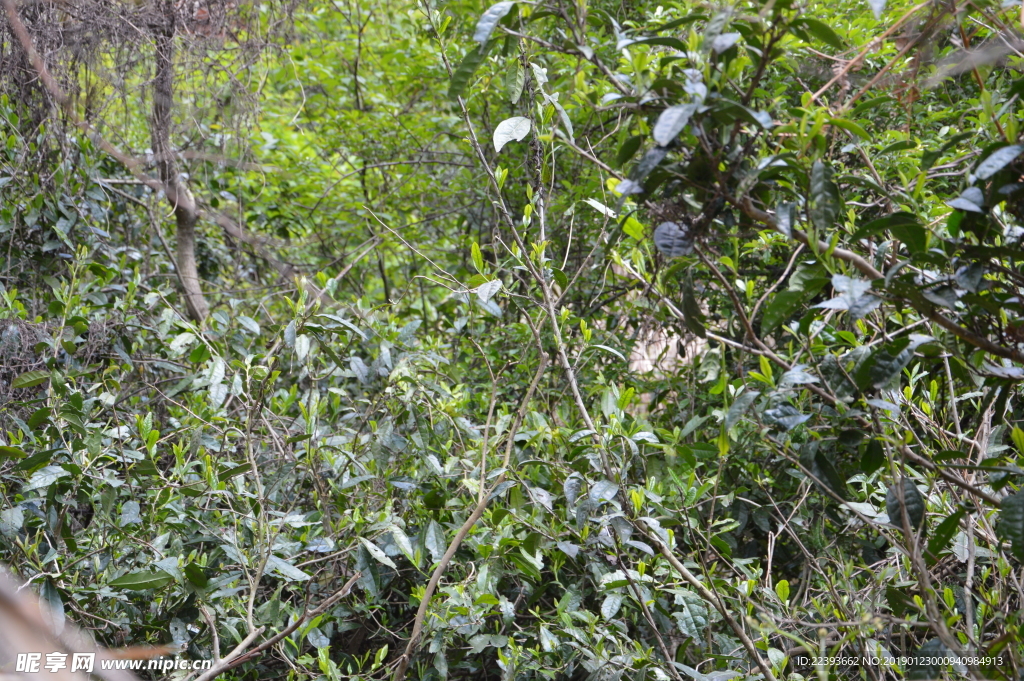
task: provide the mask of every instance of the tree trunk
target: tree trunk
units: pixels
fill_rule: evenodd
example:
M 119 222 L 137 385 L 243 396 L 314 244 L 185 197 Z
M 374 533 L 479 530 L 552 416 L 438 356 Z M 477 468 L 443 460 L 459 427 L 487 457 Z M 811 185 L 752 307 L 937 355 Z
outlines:
M 184 292 L 186 304 L 190 317 L 197 322 L 203 321 L 209 314 L 209 307 L 203 295 L 195 258 L 195 229 L 199 215 L 193 195 L 180 177 L 170 141 L 171 113 L 173 98 L 173 45 L 175 30 L 175 15 L 173 3 L 163 0 L 163 25 L 156 30 L 156 67 L 153 88 L 153 115 L 151 123 L 151 137 L 159 174 L 175 216 L 177 231 L 176 241 L 177 273 Z

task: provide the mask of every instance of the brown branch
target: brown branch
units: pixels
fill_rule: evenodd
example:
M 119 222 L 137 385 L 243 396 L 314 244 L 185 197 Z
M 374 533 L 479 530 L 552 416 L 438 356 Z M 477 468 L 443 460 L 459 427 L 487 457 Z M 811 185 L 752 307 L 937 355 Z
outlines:
M 910 9 L 886 31 L 863 47 L 859 53 L 852 59 L 823 86 L 819 90 L 812 94 L 811 102 L 814 102 L 833 85 L 847 75 L 847 73 L 861 63 L 863 59 L 875 46 L 897 30 L 903 23 L 919 10 L 931 4 L 931 2 L 927 1 L 914 6 Z
M 666 543 L 654 532 L 643 532 L 656 546 L 669 563 L 680 575 L 706 602 L 711 603 L 722 616 L 726 623 L 739 638 L 744 648 L 754 661 L 767 681 L 777 681 L 771 669 L 757 651 L 756 646 L 719 596 L 698 579 L 673 553 Z
M 265 629 L 261 627 L 252 632 L 233 650 L 216 665 L 195 679 L 195 681 L 210 681 L 221 674 L 254 658 L 261 653 L 275 645 L 293 632 L 304 623 L 322 614 L 335 603 L 349 594 L 353 586 L 361 576 L 361 572 L 356 572 L 341 588 L 313 610 L 304 612 L 299 618 L 284 629 L 249 652 L 244 652 L 246 647 Z
M 203 295 L 195 255 L 196 226 L 199 216 L 195 200 L 187 185 L 182 183 L 170 140 L 170 131 L 172 123 L 171 111 L 173 100 L 175 11 L 169 0 L 164 0 L 163 23 L 155 32 L 155 46 L 156 70 L 153 86 L 153 113 L 150 125 L 150 132 L 157 166 L 167 199 L 172 205 L 177 228 L 176 237 L 176 263 L 178 276 L 182 286 L 189 315 L 194 321 L 201 322 L 209 315 L 209 306 Z
M 540 363 L 532 381 L 522 401 L 514 423 L 507 436 L 503 465 L 506 470 L 500 474 L 493 486 L 481 495 L 473 511 L 458 531 L 431 575 L 415 616 L 412 633 L 393 675 L 393 681 L 403 681 L 412 657 L 421 636 L 428 606 L 440 580 L 462 542 L 482 515 L 492 492 L 505 480 L 516 434 L 524 419 L 528 405 L 547 367 L 548 359 L 545 355 L 541 355 Z M 196 681 L 206 681 L 201 678 Z

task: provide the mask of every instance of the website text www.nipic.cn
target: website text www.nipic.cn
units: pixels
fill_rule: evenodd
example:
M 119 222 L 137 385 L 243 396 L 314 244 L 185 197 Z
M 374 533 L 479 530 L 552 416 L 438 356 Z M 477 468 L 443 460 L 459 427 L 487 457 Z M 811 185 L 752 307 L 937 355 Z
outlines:
M 96 666 L 96 653 L 18 653 L 16 660 L 16 673 L 39 673 L 44 670 L 53 673 L 66 670 L 92 673 Z M 99 660 L 99 670 L 125 670 L 140 671 L 144 670 L 163 672 L 182 670 L 209 670 L 212 666 L 212 660 L 148 659 L 104 659 Z

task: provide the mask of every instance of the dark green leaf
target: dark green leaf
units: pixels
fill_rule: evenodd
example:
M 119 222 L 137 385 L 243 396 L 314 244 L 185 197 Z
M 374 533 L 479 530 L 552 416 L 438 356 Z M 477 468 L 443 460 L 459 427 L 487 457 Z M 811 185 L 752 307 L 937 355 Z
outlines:
M 505 87 L 510 103 L 514 105 L 518 103 L 523 91 L 525 82 L 525 71 L 518 59 L 513 59 L 510 63 L 506 74 Z
M 452 74 L 448 95 L 450 99 L 455 100 L 459 98 L 465 90 L 474 74 L 484 60 L 485 54 L 484 46 L 477 46 L 467 53 L 458 67 Z
M 885 463 L 886 459 L 884 449 L 882 444 L 879 440 L 872 439 L 866 445 L 861 460 L 861 470 L 866 474 L 870 474 L 877 470 Z
M 913 140 L 905 140 L 890 144 L 884 148 L 879 153 L 879 155 L 916 148 L 917 146 L 917 142 Z
M 1000 507 L 1000 514 L 996 529 L 1000 539 L 1010 542 L 1010 553 L 1020 561 L 1024 561 L 1024 490 L 1020 490 L 1002 500 Z
M 670 47 L 684 52 L 687 48 L 686 44 L 677 38 L 661 36 L 637 39 L 629 41 L 630 45 L 636 44 L 645 45 L 657 45 Z
M 917 530 L 921 529 L 925 518 L 925 500 L 915 485 L 908 477 L 902 477 L 900 482 L 889 487 L 886 497 L 886 510 L 889 517 L 889 522 L 899 528 L 903 528 L 903 513 L 904 505 L 912 529 Z M 899 490 L 902 490 L 903 501 L 900 500 Z
M 23 450 L 17 447 L 9 446 L 0 446 L 0 458 L 15 459 L 21 459 L 26 457 L 28 455 Z
M 209 581 L 203 568 L 195 563 L 190 563 L 184 567 L 183 571 L 188 581 L 198 588 L 203 589 L 207 587 Z
M 881 96 L 864 101 L 858 104 L 854 108 L 850 113 L 850 117 L 857 117 L 863 112 L 876 109 L 885 103 L 896 101 L 892 96 Z
M 662 147 L 655 147 L 647 151 L 635 168 L 631 176 L 632 180 L 637 183 L 642 183 L 643 179 L 660 164 L 667 154 L 667 150 Z
M 712 52 L 719 54 L 726 51 L 735 45 L 741 37 L 741 33 L 731 32 L 714 36 L 711 40 L 710 44 L 710 48 Z
M 870 388 L 882 388 L 898 377 L 914 356 L 915 351 L 920 345 L 935 340 L 930 337 L 913 334 L 911 336 L 900 338 L 875 351 L 870 357 L 859 366 L 854 376 L 858 386 L 863 390 Z
M 946 646 L 937 638 L 933 638 L 921 646 L 911 657 L 906 673 L 906 680 L 939 679 L 943 677 L 943 669 L 947 666 L 942 661 L 946 659 L 952 659 Z
M 785 430 L 790 430 L 810 419 L 811 415 L 802 414 L 794 407 L 788 404 L 784 404 L 777 407 L 766 410 L 764 413 L 765 420 L 771 423 L 779 426 Z
M 936 528 L 929 541 L 927 547 L 927 561 L 929 565 L 933 565 L 938 560 L 940 553 L 946 549 L 959 528 L 959 522 L 965 516 L 965 511 L 961 508 L 942 521 Z
M 830 459 L 821 449 L 821 442 L 817 440 L 812 440 L 801 446 L 799 459 L 802 466 L 807 469 L 820 485 L 831 491 L 842 499 L 847 498 L 845 481 L 835 468 Z
M 835 225 L 839 215 L 841 206 L 838 188 L 832 179 L 832 168 L 819 160 L 813 163 L 810 180 L 810 215 L 812 223 L 820 230 L 825 231 L 831 230 Z
M 913 598 L 903 590 L 893 586 L 886 586 L 886 601 L 893 615 L 898 618 L 902 618 L 914 604 Z
M 220 473 L 218 477 L 222 482 L 236 476 L 250 471 L 252 467 L 250 463 L 246 463 L 229 469 L 226 471 Z
M 809 33 L 824 43 L 839 50 L 845 49 L 845 45 L 837 33 L 827 24 L 817 19 L 805 16 L 793 20 L 793 25 L 801 26 L 806 29 Z
M 43 583 L 40 594 L 41 598 L 41 602 L 47 606 L 43 611 L 44 618 L 48 620 L 55 633 L 59 634 L 63 631 L 65 623 L 65 611 L 62 598 L 56 586 L 49 577 Z
M 856 241 L 871 235 L 877 235 L 894 228 L 909 225 L 921 226 L 918 218 L 915 214 L 903 211 L 899 211 L 880 218 L 875 219 L 860 227 L 854 234 L 852 238 Z
M 706 333 L 704 323 L 704 316 L 696 297 L 693 289 L 692 280 L 688 277 L 685 285 L 683 289 L 683 302 L 682 309 L 686 326 L 693 333 L 702 338 L 706 337 Z
M 795 205 L 790 202 L 783 202 L 778 205 L 776 209 L 776 225 L 778 230 L 786 236 L 791 237 L 793 227 L 796 222 L 796 216 Z
M 623 143 L 618 152 L 616 159 L 616 167 L 620 167 L 632 159 L 642 144 L 644 138 L 641 134 L 630 137 Z
M 31 414 L 27 421 L 27 425 L 33 430 L 37 429 L 42 425 L 49 422 L 51 415 L 51 409 L 43 407 L 37 410 Z
M 161 570 L 141 570 L 126 574 L 108 583 L 110 587 L 122 588 L 134 591 L 140 591 L 160 588 L 168 584 L 173 581 L 173 577 L 167 573 Z
M 761 324 L 761 332 L 767 335 L 794 315 L 806 297 L 805 293 L 801 291 L 783 291 L 774 295 L 771 301 L 765 309 Z

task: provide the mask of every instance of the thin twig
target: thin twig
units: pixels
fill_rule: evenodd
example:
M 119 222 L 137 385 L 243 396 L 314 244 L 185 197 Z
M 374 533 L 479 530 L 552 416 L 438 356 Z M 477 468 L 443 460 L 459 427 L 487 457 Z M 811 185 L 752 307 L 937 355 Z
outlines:
M 473 511 L 460 528 L 432 573 L 420 602 L 414 621 L 411 636 L 402 655 L 399 659 L 393 677 L 393 681 L 403 681 L 411 660 L 419 641 L 430 601 L 443 574 L 462 542 L 482 515 L 493 492 L 505 480 L 516 434 L 525 416 L 527 408 L 548 364 L 548 358 L 542 355 L 535 375 L 522 401 L 514 423 L 508 434 L 503 462 L 504 470 L 486 493 L 481 495 Z

